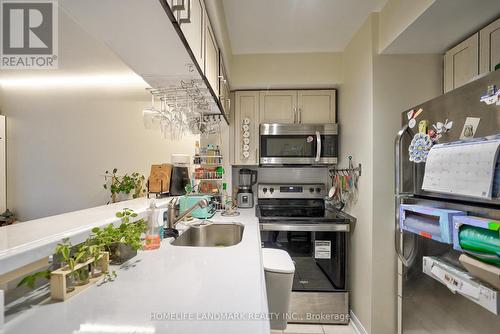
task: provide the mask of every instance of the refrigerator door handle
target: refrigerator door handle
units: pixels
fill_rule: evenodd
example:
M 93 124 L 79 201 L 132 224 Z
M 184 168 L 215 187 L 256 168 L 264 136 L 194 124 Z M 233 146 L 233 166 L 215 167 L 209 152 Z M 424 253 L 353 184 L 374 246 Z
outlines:
M 402 140 L 405 134 L 409 134 L 409 126 L 405 125 L 398 133 L 395 139 L 394 150 L 395 148 L 395 230 L 394 241 L 396 254 L 404 266 L 409 267 L 413 262 L 417 253 L 417 244 L 418 240 L 416 235 L 411 234 L 412 241 L 414 246 L 411 250 L 407 259 L 404 255 L 402 248 L 402 233 L 400 227 L 400 206 L 402 198 L 411 197 L 411 194 L 402 192 L 403 179 L 403 175 L 402 171 L 403 167 L 402 154 Z

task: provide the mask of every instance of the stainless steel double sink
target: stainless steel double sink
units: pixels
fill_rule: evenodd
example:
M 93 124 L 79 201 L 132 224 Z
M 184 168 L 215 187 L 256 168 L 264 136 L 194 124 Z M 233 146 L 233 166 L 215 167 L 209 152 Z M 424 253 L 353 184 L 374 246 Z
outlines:
M 207 247 L 227 247 L 235 245 L 241 242 L 243 235 L 244 225 L 237 223 L 228 223 L 224 224 L 218 223 L 210 223 L 205 225 L 191 226 L 175 240 L 171 244 L 175 246 Z

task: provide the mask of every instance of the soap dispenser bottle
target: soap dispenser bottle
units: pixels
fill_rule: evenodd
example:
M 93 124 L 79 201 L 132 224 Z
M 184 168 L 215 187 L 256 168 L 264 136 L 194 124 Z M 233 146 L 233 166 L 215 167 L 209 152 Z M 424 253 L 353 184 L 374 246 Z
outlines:
M 160 233 L 161 233 L 159 224 L 158 223 L 160 219 L 163 215 L 163 210 L 157 209 L 155 201 L 152 201 L 149 208 L 147 226 L 144 248 L 145 250 L 149 250 L 158 249 L 160 246 L 161 238 Z

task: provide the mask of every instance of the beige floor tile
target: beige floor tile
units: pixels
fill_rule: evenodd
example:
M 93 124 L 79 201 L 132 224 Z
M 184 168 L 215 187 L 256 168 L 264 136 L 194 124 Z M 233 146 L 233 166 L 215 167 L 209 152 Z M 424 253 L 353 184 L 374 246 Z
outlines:
M 351 325 L 323 325 L 323 329 L 325 334 L 356 334 L 355 330 L 354 329 Z
M 281 330 L 271 330 L 271 334 L 283 334 L 283 331 Z
M 312 325 L 292 324 L 288 324 L 288 325 L 284 332 L 286 334 L 324 334 L 323 329 L 321 325 Z

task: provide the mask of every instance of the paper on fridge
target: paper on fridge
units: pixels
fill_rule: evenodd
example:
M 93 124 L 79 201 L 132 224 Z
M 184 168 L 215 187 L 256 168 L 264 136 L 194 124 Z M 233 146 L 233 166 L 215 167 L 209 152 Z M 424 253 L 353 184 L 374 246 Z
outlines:
M 451 143 L 445 144 L 439 144 L 432 147 L 428 155 L 425 167 L 425 171 L 422 189 L 426 191 L 465 196 L 486 199 L 491 199 L 496 164 L 498 157 L 500 144 L 500 140 L 478 140 L 476 141 Z

